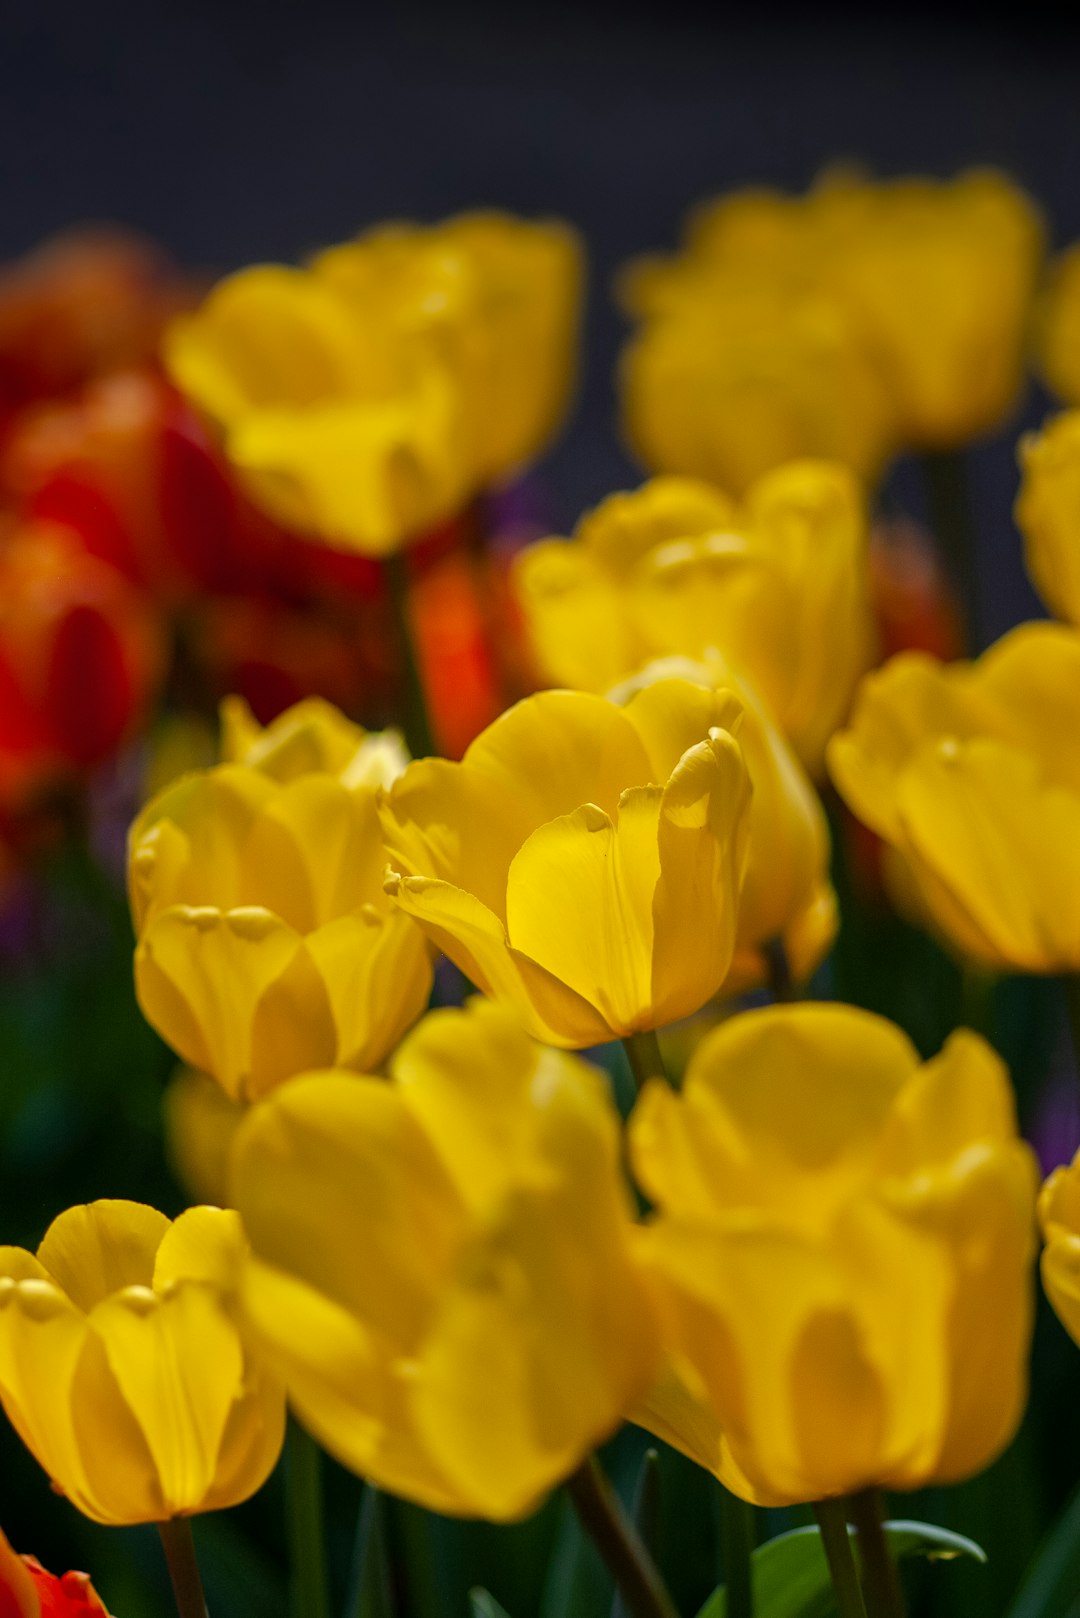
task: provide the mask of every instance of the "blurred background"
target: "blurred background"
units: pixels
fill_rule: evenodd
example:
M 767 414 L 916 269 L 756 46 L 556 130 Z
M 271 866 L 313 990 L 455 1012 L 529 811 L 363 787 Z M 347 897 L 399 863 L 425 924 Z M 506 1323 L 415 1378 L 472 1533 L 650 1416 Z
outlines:
M 57 230 L 95 221 L 136 227 L 208 279 L 253 260 L 293 260 L 386 217 L 432 220 L 477 204 L 569 218 L 583 234 L 591 262 L 584 370 L 576 414 L 533 480 L 541 524 L 567 533 L 583 508 L 641 477 L 616 435 L 614 367 L 627 330 L 610 295 L 615 268 L 638 251 L 674 248 L 687 208 L 715 192 L 756 182 L 802 191 L 824 163 L 850 159 L 885 177 L 910 171 L 945 176 L 973 163 L 1002 166 L 1046 209 L 1052 248 L 1080 238 L 1080 54 L 1077 25 L 1051 6 L 1025 5 L 992 18 L 959 6 L 516 4 L 413 4 L 379 11 L 344 0 L 5 0 L 0 13 L 0 260 L 14 259 Z M 60 870 L 48 912 L 8 910 L 0 926 L 0 1240 L 33 1241 L 60 1205 L 99 1195 L 129 1195 L 180 1207 L 161 1160 L 159 1095 L 172 1061 L 134 1009 L 124 900 L 98 870 L 77 863 Z M 940 1500 L 910 1505 L 1002 1549 L 992 1590 L 978 1569 L 934 1570 L 937 1613 L 1001 1612 L 1048 1516 L 1076 1481 L 1075 1352 L 1051 1333 L 1035 1365 L 1045 1389 L 1039 1416 L 1004 1462 L 1013 1480 L 972 1485 L 958 1508 Z M 388 1532 L 394 1555 L 407 1566 L 411 1609 L 425 1618 L 458 1616 L 462 1589 L 487 1581 L 516 1618 L 569 1609 L 559 1599 L 593 1577 L 557 1503 L 510 1537 L 479 1526 L 453 1535 L 411 1508 L 392 1508 Z M 120 1618 L 154 1611 L 165 1587 L 153 1533 L 98 1531 L 49 1499 L 45 1478 L 5 1431 L 0 1437 L 0 1521 L 15 1543 L 58 1568 L 89 1564 Z M 1020 417 L 972 453 L 986 639 L 1041 609 L 1026 579 L 1010 511 L 1016 488 L 1015 438 L 1050 408 L 1033 383 Z M 240 1513 L 199 1525 L 213 1612 L 274 1614 L 283 1611 L 280 1479 Z M 682 1522 L 667 1525 L 677 1594 L 690 1612 L 715 1580 L 716 1532 L 703 1489 L 681 1476 Z M 1041 984 L 1028 985 L 1008 1025 L 1022 1065 L 1040 1072 L 1057 1032 Z M 361 1485 L 336 1473 L 331 1480 L 335 1563 L 347 1566 Z M 632 1479 L 643 1445 L 631 1434 L 612 1461 L 618 1475 Z M 895 493 L 919 513 L 922 484 L 901 467 Z M 535 1578 L 556 1548 L 555 1586 L 542 1595 Z M 936 1006 L 920 1026 L 930 1049 L 939 1042 Z

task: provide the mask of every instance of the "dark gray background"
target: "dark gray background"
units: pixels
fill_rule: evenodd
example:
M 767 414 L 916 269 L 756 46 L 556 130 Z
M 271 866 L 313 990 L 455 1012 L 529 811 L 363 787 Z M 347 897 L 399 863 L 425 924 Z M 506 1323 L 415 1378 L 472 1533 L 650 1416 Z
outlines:
M 566 215 L 585 232 L 593 259 L 587 369 L 577 415 L 546 467 L 553 519 L 565 526 L 587 504 L 636 477 L 613 432 L 612 369 L 623 329 L 608 297 L 612 273 L 620 260 L 641 248 L 670 245 L 686 207 L 709 192 L 751 180 L 803 187 L 820 164 L 836 157 L 859 158 L 885 174 L 911 169 L 943 174 L 975 161 L 1003 163 L 1041 199 L 1058 242 L 1080 236 L 1080 60 L 1074 31 L 1052 7 L 1027 7 L 996 21 L 964 8 L 634 5 L 408 6 L 395 10 L 320 0 L 301 5 L 225 0 L 0 0 L 0 254 L 11 255 L 72 221 L 103 218 L 140 225 L 185 260 L 217 271 L 257 258 L 293 257 L 387 215 L 429 218 L 481 202 Z M 1032 609 L 1008 512 L 1015 481 L 1011 433 L 975 456 L 984 547 L 987 628 L 995 632 Z M 1038 420 L 1047 404 L 1035 396 L 1025 419 Z M 915 505 L 918 485 L 901 479 L 902 493 Z

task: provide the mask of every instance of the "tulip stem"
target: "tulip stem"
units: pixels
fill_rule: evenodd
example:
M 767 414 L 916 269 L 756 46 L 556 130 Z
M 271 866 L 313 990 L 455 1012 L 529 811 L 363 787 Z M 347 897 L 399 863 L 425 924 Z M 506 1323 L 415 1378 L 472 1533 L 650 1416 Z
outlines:
M 782 1003 L 794 1001 L 797 997 L 787 953 L 783 940 L 777 936 L 763 948 L 767 966 L 769 987 L 775 1002 Z
M 867 1489 L 851 1497 L 850 1504 L 851 1520 L 856 1530 L 862 1576 L 870 1618 L 905 1618 L 904 1602 L 896 1567 L 884 1533 L 881 1493 L 876 1489 Z
M 393 615 L 403 680 L 403 728 L 409 749 L 414 758 L 434 756 L 437 750 L 434 742 L 417 644 L 411 616 L 408 560 L 404 551 L 397 551 L 386 557 L 385 570 L 389 599 Z
M 670 1083 L 665 1063 L 660 1049 L 658 1037 L 654 1030 L 647 1030 L 625 1036 L 622 1042 L 627 1055 L 636 1088 L 640 1091 L 650 1078 L 658 1078 Z
M 594 1543 L 617 1586 L 631 1618 L 678 1618 L 677 1610 L 658 1570 L 595 1457 L 589 1457 L 567 1481 L 566 1487 L 580 1521 Z
M 978 548 L 966 460 L 961 450 L 925 451 L 922 461 L 931 526 L 943 555 L 961 606 L 968 650 L 977 651 L 980 646 L 980 633 L 978 587 Z
M 329 1618 L 329 1601 L 327 1585 L 323 1516 L 322 1455 L 316 1441 L 290 1417 L 286 1456 L 286 1488 L 290 1550 L 290 1608 L 295 1618 Z
M 816 1502 L 814 1508 L 832 1581 L 840 1618 L 868 1618 L 854 1558 L 843 1502 L 837 1498 Z
M 207 1610 L 189 1518 L 175 1517 L 157 1524 L 169 1571 L 179 1618 L 207 1618 Z
M 754 1507 L 721 1485 L 721 1544 L 726 1595 L 725 1618 L 752 1618 L 753 1609 L 752 1567 L 751 1558 L 755 1543 Z

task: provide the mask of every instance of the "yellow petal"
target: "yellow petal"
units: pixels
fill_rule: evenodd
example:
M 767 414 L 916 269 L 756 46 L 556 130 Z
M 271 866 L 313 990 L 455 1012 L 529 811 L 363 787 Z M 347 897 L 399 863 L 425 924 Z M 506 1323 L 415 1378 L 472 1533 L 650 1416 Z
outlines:
M 460 1234 L 463 1216 L 461 1203 L 434 1150 L 401 1095 L 381 1081 L 329 1074 L 306 1077 L 282 1088 L 250 1113 L 238 1134 L 233 1154 L 232 1191 L 257 1258 L 295 1275 L 349 1310 L 407 1354 L 425 1321 Z M 356 1263 L 357 1229 L 364 1232 L 363 1263 Z
M 90 1328 L 104 1348 L 108 1363 L 125 1401 L 140 1426 L 150 1451 L 168 1516 L 198 1510 L 213 1482 L 226 1422 L 242 1386 L 243 1360 L 238 1334 L 213 1287 L 182 1280 L 162 1296 L 145 1287 L 131 1287 L 99 1303 L 90 1314 Z
M 180 1068 L 170 1081 L 162 1099 L 167 1153 L 172 1171 L 185 1191 L 197 1201 L 224 1206 L 228 1201 L 227 1170 L 231 1142 L 245 1109 L 242 1104 L 231 1099 L 211 1077 L 187 1068 Z
M 961 948 L 970 947 L 973 931 L 986 941 L 976 954 L 988 964 L 1038 972 L 1073 970 L 1080 964 L 1080 936 L 1073 922 L 1080 902 L 1080 794 L 1046 784 L 1035 762 L 1013 749 L 987 739 L 926 749 L 901 779 L 896 810 L 923 894 L 940 926 L 951 932 L 952 911 L 935 902 L 940 891 L 967 923 L 957 941 Z
M 539 827 L 520 849 L 510 869 L 507 893 L 507 931 L 514 948 L 544 967 L 600 1011 L 610 1031 L 618 1035 L 651 1025 L 653 942 L 653 897 L 660 869 L 658 830 L 662 788 L 642 787 L 623 792 L 614 824 L 602 810 L 591 804 Z
M 980 659 L 974 669 L 979 693 L 993 706 L 993 734 L 1036 757 L 1049 782 L 1080 792 L 1080 760 L 1073 749 L 1061 745 L 1063 736 L 1074 734 L 1080 725 L 1080 634 L 1070 626 L 1038 622 L 1019 626 L 1001 638 Z
M 550 691 L 526 698 L 505 712 L 474 741 L 465 754 L 464 763 L 497 781 L 526 805 L 531 829 L 592 802 L 613 817 L 622 791 L 628 787 L 645 785 L 654 779 L 649 761 L 631 721 L 617 705 L 589 693 Z
M 270 799 L 252 825 L 244 847 L 240 904 L 266 908 L 300 933 L 308 933 L 324 923 L 355 910 L 363 903 L 382 902 L 381 884 L 385 858 L 376 811 L 374 791 L 350 792 L 341 781 L 327 774 L 311 774 L 287 784 Z
M 413 920 L 397 909 L 386 914 L 367 906 L 360 913 L 339 918 L 320 928 L 306 940 L 306 949 L 325 986 L 336 1030 L 336 1064 L 367 1072 L 377 1069 L 405 1031 L 420 1017 L 427 1004 L 433 979 L 430 951 L 423 933 Z
M 513 578 L 516 596 L 524 615 L 527 638 L 547 681 L 579 690 L 602 693 L 628 673 L 640 660 L 644 648 L 634 633 L 623 597 L 612 577 L 580 544 L 550 538 L 526 547 L 515 559 Z
M 658 832 L 660 870 L 653 905 L 654 941 L 651 997 L 655 1027 L 693 1013 L 718 990 L 730 966 L 736 935 L 738 898 L 743 876 L 750 804 L 750 784 L 742 754 L 735 740 L 724 730 L 717 730 L 683 756 L 662 793 Z
M 641 557 L 669 541 L 716 532 L 730 527 L 735 512 L 731 501 L 719 488 L 696 478 L 663 476 L 652 478 L 634 491 L 612 494 L 579 520 L 575 535 L 578 542 L 613 572 L 628 571 Z
M 248 1243 L 238 1213 L 217 1207 L 201 1206 L 186 1210 L 170 1226 L 157 1252 L 153 1277 L 153 1289 L 162 1294 L 178 1282 L 189 1280 L 204 1282 L 226 1295 L 234 1289 L 240 1268 L 248 1250 Z
M 428 937 L 481 991 L 513 1007 L 533 1037 L 563 1047 L 584 1048 L 610 1039 L 610 1030 L 601 1012 L 578 993 L 520 951 L 510 948 L 505 928 L 499 917 L 473 896 L 448 883 L 417 877 L 400 878 L 389 872 L 386 882 L 398 905 L 419 923 Z
M 103 1200 L 69 1209 L 54 1219 L 38 1249 L 37 1257 L 49 1275 L 79 1309 L 87 1312 L 109 1295 L 128 1286 L 149 1286 L 152 1281 L 157 1252 L 170 1227 L 168 1219 L 156 1210 L 140 1203 L 116 1200 Z

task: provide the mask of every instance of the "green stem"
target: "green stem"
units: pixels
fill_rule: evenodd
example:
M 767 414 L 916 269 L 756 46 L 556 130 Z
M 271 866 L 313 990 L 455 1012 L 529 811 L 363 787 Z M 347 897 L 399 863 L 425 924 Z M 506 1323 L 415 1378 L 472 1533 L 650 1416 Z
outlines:
M 636 1088 L 640 1091 L 650 1078 L 659 1078 L 670 1083 L 665 1064 L 661 1053 L 657 1034 L 653 1029 L 624 1036 L 623 1043 L 630 1065 Z
M 943 555 L 963 611 L 968 648 L 974 651 L 980 648 L 980 620 L 978 590 L 978 549 L 965 455 L 959 450 L 925 451 L 922 458 L 931 525 Z
M 323 1518 L 322 1457 L 319 1447 L 294 1419 L 290 1418 L 286 1454 L 286 1487 L 290 1556 L 290 1608 L 295 1618 L 329 1618 L 329 1602 L 326 1574 L 325 1541 Z
M 839 1618 L 868 1618 L 853 1554 L 843 1502 L 837 1499 L 822 1500 L 813 1506 L 819 1527 L 833 1585 Z
M 189 1518 L 175 1517 L 159 1523 L 158 1527 L 169 1571 L 179 1618 L 207 1618 L 207 1610 Z
M 627 1610 L 635 1618 L 679 1618 L 673 1601 L 654 1563 L 595 1457 L 589 1457 L 567 1481 L 566 1487 L 580 1521 L 594 1543 L 622 1595 Z
M 764 947 L 764 954 L 767 962 L 769 987 L 776 1003 L 792 1002 L 798 998 L 790 969 L 790 965 L 783 939 L 776 937 Z
M 389 598 L 393 614 L 404 685 L 403 696 L 404 703 L 403 728 L 410 751 L 415 758 L 434 756 L 436 752 L 416 643 L 411 622 L 408 562 L 405 551 L 397 551 L 387 556 L 385 566 Z
M 751 1557 L 755 1542 L 754 1508 L 721 1485 L 721 1543 L 726 1595 L 725 1618 L 752 1618 L 753 1609 L 752 1570 Z
M 905 1618 L 904 1602 L 895 1564 L 884 1531 L 880 1490 L 868 1489 L 853 1496 L 850 1502 L 851 1518 L 857 1533 L 859 1556 L 869 1618 Z

